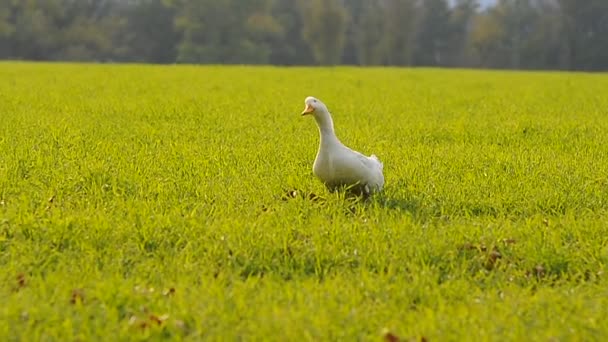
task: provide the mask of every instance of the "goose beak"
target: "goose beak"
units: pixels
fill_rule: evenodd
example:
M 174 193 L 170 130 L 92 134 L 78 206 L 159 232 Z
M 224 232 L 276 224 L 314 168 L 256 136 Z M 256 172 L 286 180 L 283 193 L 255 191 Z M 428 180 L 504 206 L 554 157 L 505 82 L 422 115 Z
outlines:
M 301 114 L 302 116 L 307 115 L 308 115 L 314 112 L 315 108 L 310 104 L 306 104 L 306 106 L 304 110 Z

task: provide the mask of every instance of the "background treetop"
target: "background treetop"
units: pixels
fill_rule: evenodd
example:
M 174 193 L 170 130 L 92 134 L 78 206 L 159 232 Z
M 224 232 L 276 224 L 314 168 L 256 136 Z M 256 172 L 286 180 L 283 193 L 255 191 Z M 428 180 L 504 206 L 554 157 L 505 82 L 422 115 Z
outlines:
M 608 0 L 498 0 L 494 1 L 460 0 L 122 0 L 0 0 L 0 59 L 165 63 L 264 64 L 289 65 L 380 65 L 585 70 L 608 70 Z

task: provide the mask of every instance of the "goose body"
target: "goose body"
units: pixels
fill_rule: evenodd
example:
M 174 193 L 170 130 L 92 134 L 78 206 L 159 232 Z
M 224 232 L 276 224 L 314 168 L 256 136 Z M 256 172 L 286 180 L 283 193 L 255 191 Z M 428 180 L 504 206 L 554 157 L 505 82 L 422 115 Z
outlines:
M 320 139 L 318 151 L 313 166 L 313 174 L 326 185 L 329 190 L 333 191 L 340 187 L 348 187 L 353 191 L 366 195 L 370 195 L 383 189 L 384 184 L 383 165 L 375 155 L 366 156 L 345 146 L 336 136 L 332 118 L 326 106 L 319 100 L 313 97 L 306 97 L 305 102 L 305 109 L 301 115 L 312 115 L 315 119 L 319 129 Z

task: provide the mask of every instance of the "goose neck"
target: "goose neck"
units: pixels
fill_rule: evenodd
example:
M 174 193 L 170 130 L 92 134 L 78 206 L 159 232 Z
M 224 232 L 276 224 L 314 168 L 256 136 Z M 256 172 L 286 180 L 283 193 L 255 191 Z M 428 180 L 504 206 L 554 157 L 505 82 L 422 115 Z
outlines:
M 335 134 L 333 121 L 330 114 L 329 113 L 324 111 L 319 113 L 315 115 L 315 119 L 319 128 L 320 133 L 322 137 L 335 137 Z

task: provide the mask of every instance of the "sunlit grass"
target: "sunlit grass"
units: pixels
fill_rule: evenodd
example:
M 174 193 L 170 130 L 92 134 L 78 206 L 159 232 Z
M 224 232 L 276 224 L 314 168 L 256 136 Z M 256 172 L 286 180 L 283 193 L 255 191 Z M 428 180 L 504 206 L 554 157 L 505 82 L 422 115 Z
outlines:
M 0 63 L 0 299 L 0 335 L 5 340 L 98 340 L 151 338 L 230 340 L 380 340 L 385 330 L 405 339 L 423 337 L 432 340 L 602 340 L 608 336 L 608 287 L 605 271 L 608 260 L 608 76 L 587 74 L 335 68 L 166 67 Z M 327 192 L 311 171 L 319 139 L 314 120 L 300 117 L 305 96 L 322 98 L 333 114 L 338 136 L 349 146 L 366 154 L 374 153 L 385 163 L 386 191 L 364 204 Z

